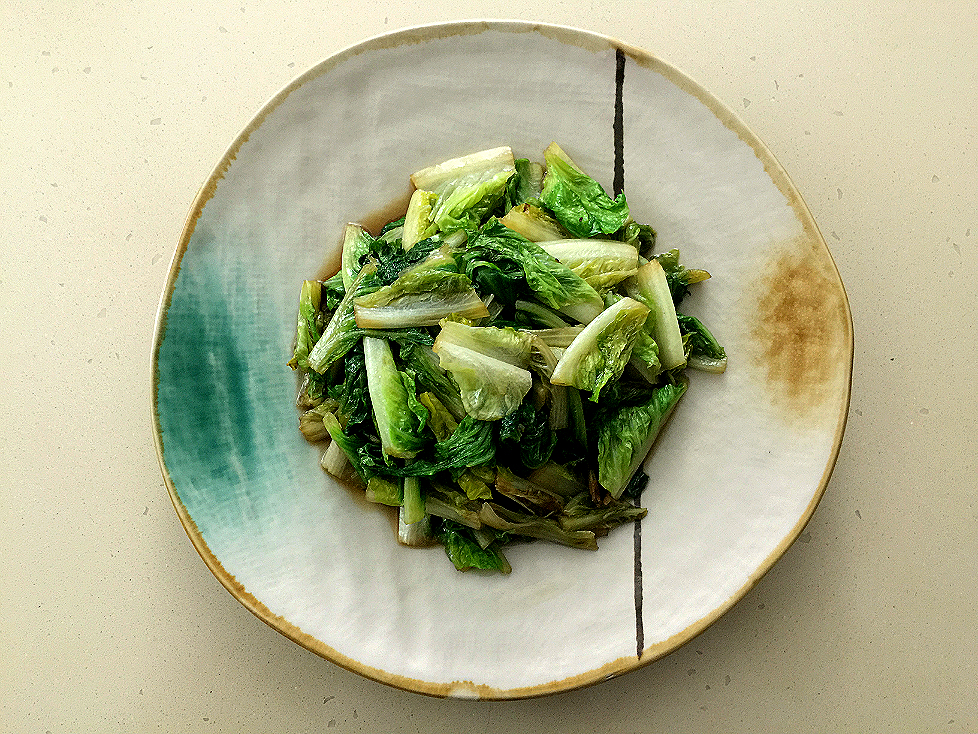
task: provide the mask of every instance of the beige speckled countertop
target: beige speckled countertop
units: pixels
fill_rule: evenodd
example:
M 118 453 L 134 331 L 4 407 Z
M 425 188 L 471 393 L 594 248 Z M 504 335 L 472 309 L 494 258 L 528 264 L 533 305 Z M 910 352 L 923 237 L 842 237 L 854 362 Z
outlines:
M 347 2 L 64 3 L 4 1 L 0 20 L 0 194 L 2 198 L 0 445 L 2 551 L 0 729 L 11 732 L 554 732 L 978 732 L 978 533 L 974 283 L 978 276 L 978 134 L 978 21 L 971 3 L 760 2 L 750 5 L 695 1 L 655 5 L 635 2 L 427 3 L 423 8 Z M 647 49 L 679 67 L 737 111 L 784 165 L 814 214 L 846 283 L 855 327 L 855 365 L 848 427 L 833 477 L 809 526 L 785 556 L 735 608 L 687 646 L 646 668 L 592 688 L 534 700 L 485 704 L 427 698 L 367 681 L 315 656 L 262 624 L 224 590 L 199 559 L 171 507 L 156 458 L 150 419 L 150 347 L 159 295 L 192 199 L 229 142 L 264 102 L 300 72 L 350 43 L 410 24 L 476 17 L 529 19 L 584 27 Z

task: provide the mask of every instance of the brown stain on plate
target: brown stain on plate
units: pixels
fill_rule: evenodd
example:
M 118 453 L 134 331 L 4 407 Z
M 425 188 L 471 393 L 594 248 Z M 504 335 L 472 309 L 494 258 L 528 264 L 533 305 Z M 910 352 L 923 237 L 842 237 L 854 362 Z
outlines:
M 761 371 L 774 403 L 796 418 L 806 417 L 838 394 L 838 379 L 847 360 L 850 341 L 846 302 L 837 276 L 803 237 L 772 254 L 760 277 L 750 328 L 754 351 L 753 360 Z

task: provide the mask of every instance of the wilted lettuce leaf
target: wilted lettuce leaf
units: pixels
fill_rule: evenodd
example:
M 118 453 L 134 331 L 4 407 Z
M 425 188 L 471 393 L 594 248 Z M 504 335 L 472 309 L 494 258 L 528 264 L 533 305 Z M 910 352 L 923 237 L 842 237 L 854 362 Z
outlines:
M 447 439 L 458 425 L 455 418 L 433 392 L 423 392 L 417 396 L 419 401 L 427 410 L 428 414 L 427 424 L 438 441 Z
M 459 388 L 463 405 L 468 415 L 479 420 L 488 421 L 497 420 L 517 409 L 532 386 L 532 376 L 529 371 L 470 349 L 436 341 L 435 350 L 439 357 L 441 366 L 448 371 Z
M 359 343 L 361 336 L 356 330 L 356 321 L 354 309 L 354 301 L 357 297 L 373 291 L 378 287 L 374 276 L 375 268 L 369 264 L 364 266 L 334 312 L 308 357 L 309 367 L 318 372 L 323 373 L 338 359 L 342 358 L 355 344 Z
M 383 458 L 377 445 L 365 442 L 358 446 L 358 458 L 354 463 L 373 473 L 382 473 L 394 476 L 432 476 L 445 471 L 460 473 L 465 468 L 482 466 L 494 462 L 496 453 L 493 423 L 466 417 L 459 424 L 455 431 L 446 439 L 428 446 L 411 461 L 402 465 L 388 464 Z
M 460 473 L 456 479 L 458 485 L 469 500 L 488 499 L 492 498 L 492 489 L 488 483 L 479 478 L 472 469 L 466 469 Z
M 331 314 L 337 307 L 341 303 L 346 291 L 343 281 L 343 272 L 337 272 L 335 275 L 322 282 L 323 290 L 322 305 L 322 309 L 326 314 Z
M 354 300 L 356 324 L 363 328 L 393 328 L 434 325 L 450 314 L 456 313 L 477 318 L 489 315 L 488 311 L 466 275 L 438 269 L 413 269 L 399 276 L 393 283 Z
M 508 449 L 507 453 L 519 457 L 520 462 L 528 469 L 534 469 L 546 464 L 552 454 L 557 441 L 557 434 L 550 429 L 547 415 L 542 411 L 537 411 L 528 401 L 501 420 L 499 426 L 499 437 L 500 445 Z
M 689 285 L 709 279 L 710 275 L 707 271 L 698 269 L 687 269 L 680 263 L 680 254 L 678 249 L 673 249 L 655 256 L 655 259 L 663 269 L 675 305 L 678 306 L 689 292 Z
M 630 244 L 610 240 L 592 239 L 572 239 L 541 242 L 541 246 L 553 257 L 568 267 L 595 289 L 600 290 L 611 288 L 636 272 L 639 264 L 638 250 Z
M 444 547 L 448 557 L 459 571 L 465 571 L 474 569 L 483 570 L 499 571 L 503 573 L 509 573 L 511 568 L 496 543 L 492 544 L 486 548 L 482 548 L 472 535 L 470 530 L 464 526 L 449 520 L 442 519 L 438 524 L 435 534 L 436 538 Z
M 686 390 L 688 384 L 684 383 L 670 383 L 651 389 L 643 402 L 600 411 L 595 419 L 598 436 L 597 444 L 598 482 L 615 498 L 620 497 L 632 476 L 648 454 L 655 439 L 666 420 Z
M 374 244 L 374 238 L 361 225 L 350 223 L 345 226 L 341 257 L 341 265 L 340 272 L 344 288 L 349 289 L 355 280 Z
M 415 244 L 428 238 L 436 233 L 437 227 L 433 220 L 433 209 L 438 197 L 432 192 L 417 189 L 413 192 L 404 217 L 404 229 L 402 235 L 402 249 L 409 250 L 413 248 Z
M 547 253 L 543 248 L 492 218 L 456 257 L 465 271 L 479 286 L 495 288 L 492 292 L 512 303 L 523 293 L 532 293 L 533 297 L 551 307 L 560 310 L 572 304 L 597 303 L 597 311 L 601 308 L 600 296 L 582 279 Z M 487 277 L 476 271 L 487 267 L 498 272 Z
M 294 369 L 301 369 L 305 370 L 309 369 L 308 357 L 310 352 L 320 337 L 323 326 L 321 308 L 322 282 L 315 280 L 308 280 L 303 282 L 300 292 L 297 325 L 296 342 L 293 355 L 288 364 Z
M 343 364 L 343 381 L 332 385 L 329 390 L 329 396 L 339 404 L 338 413 L 343 417 L 345 426 L 356 426 L 370 420 L 371 413 L 364 356 L 362 347 L 359 343 L 356 348 L 347 354 Z
M 611 199 L 597 182 L 585 173 L 555 144 L 551 144 L 544 153 L 547 169 L 542 192 L 540 198 L 564 227 L 576 237 L 585 238 L 616 233 L 629 219 L 629 211 L 624 194 L 620 194 L 615 200 Z
M 619 234 L 622 241 L 632 245 L 637 249 L 640 255 L 647 258 L 651 257 L 655 246 L 657 234 L 652 226 L 644 224 L 640 224 L 632 220 L 629 220 Z
M 607 504 L 596 505 L 587 493 L 575 497 L 565 505 L 559 521 L 561 526 L 567 530 L 589 530 L 602 534 L 626 522 L 644 518 L 647 513 L 646 509 L 638 507 L 621 500 L 613 500 Z
M 726 369 L 727 356 L 725 351 L 707 327 L 698 319 L 694 317 L 677 313 L 680 328 L 685 342 L 689 366 L 701 370 L 716 373 L 721 373 Z
M 499 328 L 492 326 L 480 327 L 468 325 L 446 319 L 442 321 L 440 331 L 435 343 L 434 351 L 438 352 L 439 345 L 450 344 L 468 349 L 525 369 L 529 365 L 531 349 L 531 338 L 529 334 L 510 327 Z
M 374 419 L 384 455 L 401 458 L 413 458 L 426 442 L 422 430 L 428 413 L 413 393 L 414 379 L 398 370 L 390 347 L 386 340 L 367 336 L 363 341 L 368 390 L 372 406 Z
M 631 356 L 633 346 L 644 327 L 649 312 L 645 306 L 630 298 L 623 298 L 604 311 L 581 332 L 564 352 L 553 372 L 552 379 L 554 383 L 591 391 L 591 400 L 597 402 L 604 386 L 620 377 Z
M 412 374 L 417 384 L 434 394 L 457 421 L 466 415 L 458 386 L 440 365 L 438 357 L 430 348 L 420 345 L 402 345 L 399 354 L 400 362 L 406 371 Z
M 537 200 L 541 194 L 544 171 L 543 166 L 536 162 L 532 162 L 528 159 L 523 158 L 514 160 L 515 172 L 508 180 L 506 190 L 505 209 L 509 210 L 518 205 Z
M 433 209 L 432 217 L 440 232 L 447 234 L 460 230 L 473 232 L 478 229 L 482 221 L 502 200 L 505 195 L 507 181 L 514 171 L 510 169 L 490 172 L 472 180 L 461 180 L 440 194 L 438 200 Z

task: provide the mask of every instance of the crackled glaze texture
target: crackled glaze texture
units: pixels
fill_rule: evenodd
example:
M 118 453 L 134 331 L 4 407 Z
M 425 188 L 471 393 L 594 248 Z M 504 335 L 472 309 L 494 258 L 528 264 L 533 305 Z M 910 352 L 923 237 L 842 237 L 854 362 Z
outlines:
M 304 74 L 266 106 L 232 146 L 194 203 L 161 305 L 154 355 L 154 407 L 160 459 L 174 505 L 202 558 L 231 593 L 263 620 L 309 649 L 368 677 L 425 694 L 493 698 L 539 695 L 593 683 L 648 663 L 689 639 L 735 603 L 795 539 L 815 508 L 834 464 L 847 413 L 853 337 L 846 297 L 830 254 L 796 191 L 769 152 L 726 108 L 682 74 L 646 53 L 586 32 L 519 22 L 444 24 L 396 33 L 354 46 Z M 609 189 L 621 183 L 637 220 L 655 224 L 661 249 L 680 247 L 684 262 L 713 273 L 684 306 L 711 326 L 731 357 L 725 375 L 694 374 L 689 391 L 645 466 L 652 478 L 642 502 L 651 509 L 639 532 L 626 527 L 604 539 L 597 554 L 540 543 L 520 545 L 509 554 L 514 570 L 508 577 L 457 573 L 439 549 L 413 550 L 396 545 L 386 514 L 367 510 L 327 478 L 296 428 L 295 380 L 287 366 L 300 282 L 335 260 L 343 223 L 374 217 L 405 197 L 411 171 L 449 157 L 503 144 L 536 160 L 554 139 Z

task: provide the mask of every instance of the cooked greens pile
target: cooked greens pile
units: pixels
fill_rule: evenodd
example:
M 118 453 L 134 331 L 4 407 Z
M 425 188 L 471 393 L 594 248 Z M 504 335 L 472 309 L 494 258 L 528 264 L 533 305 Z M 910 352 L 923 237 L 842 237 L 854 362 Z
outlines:
M 511 570 L 501 548 L 510 542 L 533 538 L 594 551 L 597 537 L 647 513 L 635 504 L 647 478 L 639 469 L 657 435 L 686 389 L 685 367 L 722 373 L 727 359 L 723 349 L 701 321 L 675 311 L 691 285 L 710 277 L 707 272 L 683 268 L 676 250 L 654 255 L 655 230 L 632 219 L 623 194 L 613 199 L 554 142 L 544 152 L 545 164 L 515 158 L 508 146 L 476 153 L 420 170 L 410 177 L 415 189 L 403 218 L 386 225 L 376 237 L 355 223 L 345 227 L 340 271 L 327 280 L 302 283 L 295 348 L 289 365 L 302 374 L 298 398 L 300 430 L 310 442 L 329 442 L 321 466 L 337 478 L 361 484 L 369 501 L 399 508 L 399 541 L 408 545 L 441 544 L 457 569 Z

